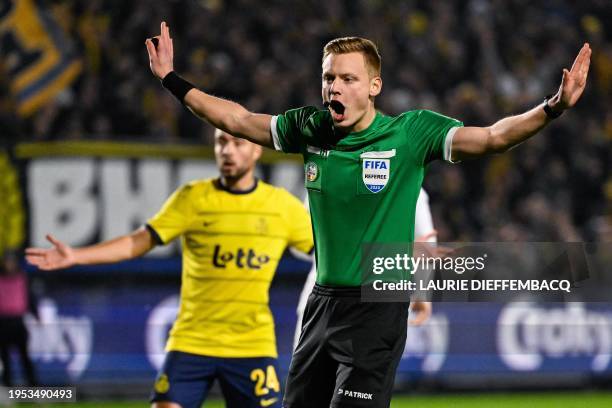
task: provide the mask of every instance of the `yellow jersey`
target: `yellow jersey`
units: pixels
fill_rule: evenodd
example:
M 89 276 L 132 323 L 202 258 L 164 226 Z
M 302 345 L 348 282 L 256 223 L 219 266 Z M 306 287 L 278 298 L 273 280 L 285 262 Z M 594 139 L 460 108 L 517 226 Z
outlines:
M 273 317 L 269 307 L 269 288 L 279 261 L 286 247 L 291 246 L 302 252 L 309 252 L 314 248 L 309 213 L 299 200 L 286 191 L 258 180 L 250 191 L 230 192 L 223 187 L 217 178 L 188 183 L 174 192 L 161 209 L 147 224 L 155 239 L 164 245 L 180 235 L 182 246 L 182 280 L 179 312 L 166 346 L 167 351 L 179 351 L 215 357 L 277 357 Z

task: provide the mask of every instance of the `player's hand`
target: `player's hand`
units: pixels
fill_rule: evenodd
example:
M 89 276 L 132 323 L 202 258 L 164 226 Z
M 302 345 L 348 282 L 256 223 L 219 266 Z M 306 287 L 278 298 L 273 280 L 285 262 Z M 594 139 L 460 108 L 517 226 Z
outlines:
M 161 31 L 159 36 L 154 37 L 157 41 L 154 43 L 153 39 L 149 38 L 145 42 L 150 62 L 150 68 L 153 74 L 160 80 L 173 70 L 173 48 L 172 39 L 169 33 L 169 28 L 165 22 L 161 22 Z
M 415 254 L 422 254 L 426 255 L 431 258 L 444 258 L 451 255 L 454 250 L 453 248 L 446 247 L 442 246 L 438 246 L 436 242 L 429 242 L 430 238 L 437 237 L 437 230 L 433 230 L 427 233 L 415 238 L 414 249 Z
M 437 236 L 437 230 L 434 229 L 428 233 L 427 233 L 415 238 L 415 242 L 427 242 L 432 238 Z
M 551 109 L 558 112 L 573 107 L 577 102 L 581 96 L 585 88 L 590 64 L 591 50 L 589 44 L 585 43 L 579 52 L 570 70 L 563 69 L 562 81 L 557 93 L 549 102 Z
M 75 252 L 73 248 L 67 245 L 48 234 L 45 238 L 54 246 L 48 249 L 38 248 L 26 248 L 26 260 L 31 264 L 36 266 L 42 270 L 53 270 L 67 268 L 73 266 L 77 263 Z
M 409 319 L 408 323 L 413 326 L 419 326 L 423 324 L 428 320 L 432 313 L 432 303 L 430 302 L 417 300 L 411 302 L 409 308 L 411 316 L 413 314 L 415 316 Z

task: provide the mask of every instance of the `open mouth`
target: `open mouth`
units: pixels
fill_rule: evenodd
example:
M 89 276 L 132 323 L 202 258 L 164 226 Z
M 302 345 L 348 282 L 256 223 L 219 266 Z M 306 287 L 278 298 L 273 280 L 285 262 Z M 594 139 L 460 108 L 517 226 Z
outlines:
M 326 103 L 325 106 L 330 108 L 330 111 L 335 122 L 339 122 L 343 120 L 344 120 L 345 106 L 340 102 L 336 100 L 333 100 Z

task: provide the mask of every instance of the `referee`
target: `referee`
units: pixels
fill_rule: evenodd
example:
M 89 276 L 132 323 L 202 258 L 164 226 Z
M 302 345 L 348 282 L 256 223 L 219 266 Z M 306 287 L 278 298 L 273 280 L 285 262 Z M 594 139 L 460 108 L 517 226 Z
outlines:
M 168 26 L 162 21 L 160 35 L 146 42 L 152 72 L 173 95 L 199 117 L 234 135 L 283 152 L 302 154 L 316 246 L 317 280 L 305 310 L 303 332 L 293 357 L 287 381 L 284 407 L 388 407 L 397 366 L 405 346 L 408 305 L 403 303 L 361 303 L 360 298 L 360 264 L 362 243 L 411 243 L 414 236 L 415 205 L 427 165 L 434 160 L 457 161 L 506 151 L 529 138 L 577 102 L 585 88 L 591 53 L 588 43 L 582 47 L 570 71 L 564 69 L 559 90 L 525 113 L 503 119 L 487 127 L 464 127 L 461 122 L 427 110 L 409 111 L 393 118 L 376 112 L 374 99 L 382 91 L 381 60 L 377 48 L 370 40 L 356 37 L 335 38 L 324 47 L 322 63 L 322 98 L 326 108 L 302 107 L 276 116 L 252 113 L 240 105 L 202 92 L 173 72 L 173 47 Z

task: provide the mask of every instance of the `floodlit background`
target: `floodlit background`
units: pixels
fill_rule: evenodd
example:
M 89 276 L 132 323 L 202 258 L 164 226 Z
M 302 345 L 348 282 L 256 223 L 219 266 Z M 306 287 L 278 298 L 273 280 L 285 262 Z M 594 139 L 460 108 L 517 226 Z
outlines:
M 212 130 L 173 99 L 150 73 L 144 39 L 158 33 L 161 19 L 168 21 L 174 42 L 176 71 L 205 91 L 240 102 L 253 111 L 276 114 L 303 105 L 320 105 L 320 66 L 322 45 L 337 36 L 358 35 L 375 40 L 383 57 L 383 91 L 376 105 L 389 115 L 424 107 L 461 120 L 467 125 L 488 125 L 504 116 L 522 112 L 557 90 L 563 68 L 569 68 L 581 45 L 588 40 L 593 50 L 589 83 L 578 105 L 529 141 L 503 155 L 456 165 L 432 163 L 425 180 L 439 241 L 582 241 L 603 243 L 612 241 L 612 177 L 610 172 L 612 131 L 612 4 L 609 0 L 569 1 L 384 1 L 380 0 L 324 1 L 53 1 L 16 0 L 0 3 L 0 252 L 6 263 L 11 251 L 29 245 L 45 245 L 44 234 L 51 231 L 72 245 L 84 245 L 126 233 L 145 222 L 181 182 L 216 175 L 211 148 Z M 476 395 L 465 404 L 488 407 L 491 401 L 542 401 L 543 406 L 575 406 L 611 403 L 608 394 L 595 390 L 609 386 L 612 375 L 612 305 L 576 303 L 563 305 L 465 304 L 435 305 L 433 319 L 423 328 L 409 330 L 409 341 L 397 375 L 397 394 L 424 393 L 418 404 L 460 404 L 463 397 L 427 397 L 428 392 L 505 391 L 501 396 Z M 174 316 L 180 279 L 179 247 L 170 245 L 143 259 L 109 267 L 78 268 L 53 274 L 27 269 L 38 318 L 26 316 L 32 356 L 42 384 L 75 384 L 86 398 L 146 399 L 162 354 L 165 334 Z M 297 298 L 309 264 L 286 255 L 270 294 L 276 320 L 282 375 L 288 370 Z M 258 175 L 303 199 L 303 171 L 299 157 L 265 154 Z M 552 401 L 558 389 L 570 387 L 574 392 Z M 553 392 L 537 396 L 517 392 L 536 389 Z

